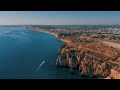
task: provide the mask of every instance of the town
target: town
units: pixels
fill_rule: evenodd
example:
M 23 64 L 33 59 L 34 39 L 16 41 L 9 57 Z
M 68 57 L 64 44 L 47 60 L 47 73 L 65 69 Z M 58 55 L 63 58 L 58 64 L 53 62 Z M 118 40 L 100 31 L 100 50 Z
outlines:
M 102 39 L 109 40 L 120 40 L 120 25 L 36 25 L 32 27 L 38 27 L 49 30 L 49 32 L 51 32 L 56 33 L 56 32 L 63 36 L 63 37 L 68 36 L 81 36 L 79 35 L 83 36 L 87 36 L 89 37 Z

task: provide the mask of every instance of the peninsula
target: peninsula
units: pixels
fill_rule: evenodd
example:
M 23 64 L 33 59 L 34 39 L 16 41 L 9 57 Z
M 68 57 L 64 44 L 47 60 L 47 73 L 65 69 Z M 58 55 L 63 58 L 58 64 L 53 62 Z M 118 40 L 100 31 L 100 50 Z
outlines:
M 30 25 L 32 26 L 27 26 L 28 29 L 37 31 L 44 32 L 55 35 L 55 37 L 67 43 L 63 45 L 59 48 L 59 55 L 56 61 L 56 66 L 66 68 L 70 68 L 70 72 L 74 73 L 74 69 L 75 71 L 76 69 L 80 76 L 82 76 L 92 78 L 96 78 L 115 79 L 120 79 L 120 43 L 119 45 L 120 39 L 119 35 L 120 31 L 120 26 L 99 26 L 94 25 L 90 26 L 78 25 Z

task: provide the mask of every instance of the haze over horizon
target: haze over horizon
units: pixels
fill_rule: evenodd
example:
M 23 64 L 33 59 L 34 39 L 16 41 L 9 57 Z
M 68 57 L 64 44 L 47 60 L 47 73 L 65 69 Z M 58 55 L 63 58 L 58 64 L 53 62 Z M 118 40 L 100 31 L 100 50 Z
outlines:
M 120 26 L 120 11 L 0 11 L 0 25 L 105 25 L 103 24 L 108 25 L 117 24 L 117 25 L 119 24 Z

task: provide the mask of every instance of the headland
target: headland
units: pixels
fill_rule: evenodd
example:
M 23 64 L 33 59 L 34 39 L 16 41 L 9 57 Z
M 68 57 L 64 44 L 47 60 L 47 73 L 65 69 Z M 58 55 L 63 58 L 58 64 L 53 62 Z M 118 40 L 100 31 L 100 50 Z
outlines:
M 28 29 L 43 32 L 48 33 L 53 35 L 60 40 L 66 42 L 66 44 L 62 45 L 59 49 L 59 55 L 56 61 L 56 66 L 64 68 L 70 68 L 70 72 L 74 73 L 75 70 L 77 70 L 80 76 L 88 77 L 93 78 L 101 78 L 110 79 L 114 78 L 115 79 L 119 79 L 120 77 L 120 50 L 118 49 L 120 46 L 120 44 L 114 45 L 106 40 L 106 39 L 97 38 L 93 38 L 97 36 L 95 35 L 94 35 L 90 37 L 89 34 L 91 34 L 92 31 L 88 32 L 88 36 L 82 33 L 82 35 L 80 35 L 81 32 L 78 28 L 78 30 L 71 28 L 73 29 L 67 30 L 66 28 L 62 28 L 62 29 L 58 26 L 60 28 L 56 28 L 56 26 L 36 26 L 32 25 L 34 26 L 29 26 L 27 27 Z M 111 46 L 107 43 L 109 43 L 113 46 Z M 86 34 L 86 31 L 85 32 Z

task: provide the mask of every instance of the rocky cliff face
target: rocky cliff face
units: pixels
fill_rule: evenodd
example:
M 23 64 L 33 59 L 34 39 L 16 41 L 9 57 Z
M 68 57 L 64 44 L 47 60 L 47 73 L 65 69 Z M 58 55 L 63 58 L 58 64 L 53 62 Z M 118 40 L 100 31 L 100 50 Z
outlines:
M 76 70 L 78 71 L 79 75 L 84 76 L 90 77 L 91 78 L 96 77 L 100 77 L 108 79 L 120 79 L 120 50 L 118 50 L 110 46 L 105 44 L 98 40 L 87 37 L 81 36 L 71 35 L 73 36 L 69 35 L 66 36 L 60 33 L 57 32 L 59 31 L 54 31 L 54 32 L 47 29 L 40 29 L 39 27 L 34 26 L 30 27 L 29 28 L 29 29 L 38 31 L 42 31 L 46 32 L 53 33 L 57 34 L 57 38 L 64 41 L 69 41 L 69 43 L 61 46 L 59 50 L 59 55 L 57 59 L 56 64 L 59 67 L 70 68 L 70 71 L 73 72 Z
M 79 73 L 79 75 L 83 76 L 92 77 L 90 78 L 96 77 L 109 78 L 113 77 L 111 78 L 120 78 L 120 70 L 118 70 L 120 67 L 120 60 L 117 58 L 119 57 L 118 52 L 120 52 L 116 50 L 111 47 L 107 47 L 103 44 L 98 44 L 98 46 L 91 45 L 95 47 L 94 48 L 90 47 L 88 50 L 88 45 L 84 46 L 84 48 L 80 48 L 76 48 L 76 46 L 68 44 L 65 45 L 62 45 L 59 50 L 59 55 L 56 62 L 56 65 L 60 67 L 69 67 L 71 71 L 72 68 L 72 70 L 77 69 Z M 116 55 L 113 57 L 115 58 L 110 57 L 111 55 L 110 55 L 112 53 L 112 55 Z M 107 48 L 103 51 L 103 47 L 105 46 Z M 100 52 L 97 52 L 96 53 L 95 49 L 98 49 L 96 50 Z M 111 51 L 111 53 L 110 52 L 108 52 L 110 49 Z M 104 51 L 106 50 L 107 50 L 108 51 Z M 82 47 L 82 45 L 80 46 Z M 86 48 L 87 46 L 87 50 Z

